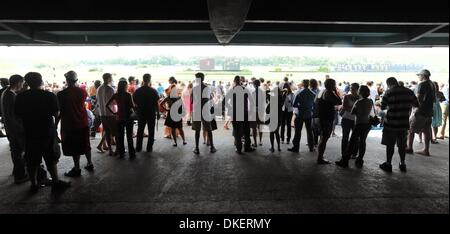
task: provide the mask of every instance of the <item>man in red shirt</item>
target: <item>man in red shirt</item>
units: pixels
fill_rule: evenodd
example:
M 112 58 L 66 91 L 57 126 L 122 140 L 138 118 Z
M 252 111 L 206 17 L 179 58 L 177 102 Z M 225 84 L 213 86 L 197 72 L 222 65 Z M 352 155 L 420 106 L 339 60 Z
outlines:
M 130 76 L 128 79 L 128 84 L 129 82 L 127 92 L 131 94 L 132 96 L 136 90 L 136 80 L 134 76 Z
M 68 86 L 57 94 L 60 111 L 59 119 L 61 120 L 61 135 L 62 147 L 64 155 L 73 157 L 74 167 L 69 172 L 65 173 L 65 176 L 72 177 L 78 177 L 81 175 L 80 162 L 80 155 L 86 155 L 88 163 L 85 169 L 89 171 L 93 171 L 94 167 L 91 160 L 91 152 L 89 134 L 88 118 L 85 106 L 85 101 L 87 97 L 87 93 L 84 89 L 77 87 L 77 75 L 74 71 L 70 71 L 65 74 L 66 80 Z

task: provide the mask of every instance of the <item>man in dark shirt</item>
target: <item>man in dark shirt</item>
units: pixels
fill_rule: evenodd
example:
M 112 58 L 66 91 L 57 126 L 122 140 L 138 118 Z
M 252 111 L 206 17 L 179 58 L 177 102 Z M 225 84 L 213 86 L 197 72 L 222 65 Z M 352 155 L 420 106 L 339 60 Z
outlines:
M 379 166 L 384 171 L 392 172 L 392 166 L 391 164 L 394 151 L 396 143 L 401 162 L 399 167 L 401 171 L 406 172 L 405 157 L 405 151 L 407 140 L 407 132 L 409 128 L 409 117 L 413 106 L 418 107 L 418 102 L 416 97 L 410 89 L 400 86 L 394 77 L 389 77 L 386 82 L 388 89 L 383 96 L 381 104 L 381 110 L 387 110 L 385 118 L 382 139 L 382 144 L 386 146 L 386 151 L 387 161 Z
M 24 77 L 26 82 L 29 86 L 30 90 L 25 91 L 17 95 L 15 106 L 16 115 L 22 120 L 25 133 L 25 159 L 31 183 L 31 191 L 36 192 L 39 188 L 36 180 L 38 168 L 43 157 L 52 178 L 52 190 L 61 189 L 69 187 L 71 183 L 60 180 L 59 181 L 57 167 L 58 158 L 55 147 L 56 133 L 55 119 L 58 115 L 58 104 L 56 96 L 53 93 L 42 90 L 42 77 L 39 73 L 33 72 L 29 72 Z
M 155 120 L 160 118 L 158 103 L 159 96 L 156 90 L 150 86 L 151 74 L 144 74 L 143 78 L 143 82 L 142 86 L 135 91 L 133 95 L 133 99 L 136 106 L 138 117 L 138 127 L 137 134 L 136 151 L 139 152 L 142 150 L 143 139 L 145 126 L 147 125 L 149 133 L 148 136 L 147 148 L 147 152 L 151 152 L 153 150 L 155 127 Z
M 417 75 L 421 81 L 417 88 L 417 95 L 419 106 L 413 114 L 411 119 L 409 135 L 408 136 L 408 146 L 405 153 L 413 154 L 414 133 L 423 133 L 424 139 L 424 149 L 415 153 L 426 156 L 430 156 L 429 148 L 431 137 L 432 132 L 431 127 L 433 112 L 433 105 L 436 100 L 434 84 L 430 80 L 431 73 L 425 69 L 420 71 Z
M 309 80 L 303 80 L 303 87 L 304 89 L 299 92 L 296 96 L 293 105 L 294 108 L 298 108 L 295 114 L 295 133 L 293 141 L 293 147 L 287 150 L 294 152 L 299 152 L 301 136 L 302 129 L 304 124 L 305 124 L 307 135 L 307 140 L 310 153 L 313 152 L 314 146 L 312 128 L 312 119 L 314 102 L 316 94 L 312 92 L 309 88 Z
M 11 156 L 13 164 L 13 174 L 15 183 L 18 184 L 24 182 L 28 180 L 28 176 L 25 169 L 25 164 L 23 156 L 25 142 L 23 129 L 21 121 L 16 117 L 14 106 L 16 98 L 16 94 L 20 89 L 21 91 L 24 81 L 23 77 L 19 75 L 14 75 L 9 78 L 10 86 L 1 94 L 1 98 L 0 106 L 4 114 L 2 115 L 10 147 L 11 152 Z

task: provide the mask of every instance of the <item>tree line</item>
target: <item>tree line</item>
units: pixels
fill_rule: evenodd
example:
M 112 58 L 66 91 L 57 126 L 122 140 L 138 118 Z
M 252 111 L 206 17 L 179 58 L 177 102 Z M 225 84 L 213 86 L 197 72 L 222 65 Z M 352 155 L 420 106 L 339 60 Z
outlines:
M 101 60 L 84 60 L 80 61 L 80 64 L 87 65 L 156 65 L 169 66 L 180 65 L 191 66 L 198 65 L 199 61 L 206 58 L 214 59 L 215 65 L 223 65 L 225 61 L 232 60 L 238 60 L 241 66 L 283 66 L 281 65 L 290 66 L 319 66 L 323 67 L 343 63 L 361 64 L 369 62 L 365 59 L 345 59 L 335 60 L 324 57 L 317 57 L 303 56 L 299 57 L 283 56 L 257 57 L 237 57 L 215 56 L 197 56 L 181 59 L 174 56 L 160 55 L 156 56 L 152 56 L 145 58 L 130 58 L 120 57 Z M 391 63 L 388 61 L 372 61 L 372 63 L 379 64 Z

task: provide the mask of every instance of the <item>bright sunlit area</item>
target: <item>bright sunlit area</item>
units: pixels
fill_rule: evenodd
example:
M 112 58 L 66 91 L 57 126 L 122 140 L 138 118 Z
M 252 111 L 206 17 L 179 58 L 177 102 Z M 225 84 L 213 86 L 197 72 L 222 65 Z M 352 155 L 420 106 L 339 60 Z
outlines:
M 64 79 L 63 74 L 71 69 L 78 73 L 80 82 L 90 83 L 101 78 L 102 74 L 107 72 L 113 74 L 116 81 L 122 77 L 134 76 L 138 79 L 145 73 L 151 73 L 153 82 L 166 83 L 170 76 L 174 76 L 181 82 L 193 81 L 195 72 L 201 71 L 205 73 L 207 82 L 218 81 L 231 82 L 233 75 L 242 75 L 248 77 L 262 77 L 268 80 L 277 81 L 287 77 L 295 82 L 299 82 L 303 79 L 315 78 L 321 80 L 328 74 L 339 82 L 347 81 L 354 82 L 363 82 L 367 81 L 382 82 L 389 76 L 394 76 L 407 84 L 413 80 L 417 80 L 416 74 L 418 70 L 425 68 L 431 71 L 433 80 L 447 83 L 449 76 L 449 48 L 344 48 L 310 47 L 266 46 L 122 46 L 118 47 L 108 46 L 89 46 L 85 47 L 61 46 L 48 47 L 44 46 L 25 46 L 21 47 L 0 47 L 0 77 L 8 77 L 14 74 L 23 75 L 27 72 L 32 71 L 40 72 L 47 83 L 62 83 Z

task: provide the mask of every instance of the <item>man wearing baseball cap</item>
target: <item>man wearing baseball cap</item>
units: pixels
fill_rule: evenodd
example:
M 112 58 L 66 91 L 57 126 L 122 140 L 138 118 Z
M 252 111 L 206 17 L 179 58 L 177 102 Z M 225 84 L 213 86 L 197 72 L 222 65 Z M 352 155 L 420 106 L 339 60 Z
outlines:
M 419 104 L 418 108 L 414 110 L 410 119 L 410 129 L 408 137 L 408 145 L 405 153 L 413 154 L 414 133 L 423 133 L 424 139 L 424 149 L 415 153 L 426 156 L 430 156 L 429 147 L 431 139 L 431 127 L 433 112 L 433 105 L 436 100 L 435 93 L 435 89 L 434 85 L 430 79 L 431 74 L 429 70 L 423 69 L 417 75 L 419 78 L 420 82 L 417 88 L 417 96 Z
M 64 75 L 66 79 L 67 87 L 57 94 L 60 112 L 59 119 L 61 119 L 61 136 L 62 148 L 64 155 L 73 157 L 74 167 L 69 172 L 65 173 L 65 176 L 72 177 L 78 177 L 81 175 L 80 162 L 80 155 L 85 155 L 88 163 L 85 169 L 89 171 L 93 171 L 94 167 L 91 160 L 91 151 L 89 135 L 90 131 L 88 121 L 88 117 L 85 104 L 88 94 L 84 89 L 77 87 L 78 78 L 76 72 L 70 71 Z

